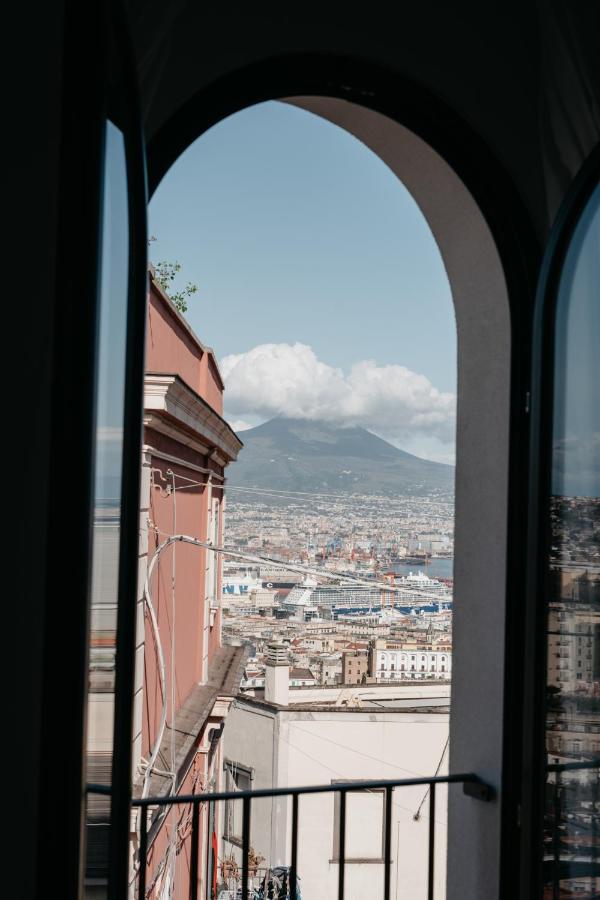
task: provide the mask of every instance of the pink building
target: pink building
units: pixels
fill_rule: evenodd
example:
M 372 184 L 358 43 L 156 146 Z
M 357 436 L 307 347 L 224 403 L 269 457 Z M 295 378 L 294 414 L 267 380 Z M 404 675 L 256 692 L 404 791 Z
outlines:
M 241 649 L 221 646 L 221 556 L 188 540 L 168 542 L 175 534 L 217 546 L 222 545 L 225 471 L 243 445 L 222 417 L 224 386 L 213 351 L 202 344 L 155 280 L 151 276 L 148 307 L 141 498 L 139 586 L 134 707 L 133 772 L 135 796 L 151 796 L 219 790 L 222 765 L 220 740 L 228 710 L 239 684 L 243 662 Z M 162 821 L 158 812 L 150 817 L 147 886 L 151 897 L 170 896 L 171 887 L 177 884 L 177 896 L 186 896 L 189 888 L 190 809 L 175 806 Z M 211 898 L 217 863 L 215 856 L 217 822 L 205 812 L 200 831 L 198 896 Z M 131 834 L 134 846 L 137 840 L 137 821 Z M 132 875 L 138 863 L 133 852 Z

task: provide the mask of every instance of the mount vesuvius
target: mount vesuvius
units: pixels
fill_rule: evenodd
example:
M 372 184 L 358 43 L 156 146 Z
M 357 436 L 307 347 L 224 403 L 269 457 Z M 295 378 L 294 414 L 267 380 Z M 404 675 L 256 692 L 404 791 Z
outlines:
M 436 490 L 454 491 L 454 467 L 420 458 L 397 448 L 362 427 L 341 427 L 328 422 L 278 417 L 240 433 L 244 446 L 236 462 L 228 469 L 228 483 L 233 486 L 296 491 L 328 491 L 344 493 L 394 495 L 424 495 Z

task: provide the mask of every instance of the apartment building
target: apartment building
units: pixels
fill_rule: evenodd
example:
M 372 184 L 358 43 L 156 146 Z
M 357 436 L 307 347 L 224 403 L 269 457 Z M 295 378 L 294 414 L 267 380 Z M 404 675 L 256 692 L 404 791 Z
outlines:
M 372 642 L 369 653 L 369 675 L 379 681 L 432 679 L 450 680 L 452 668 L 452 646 L 445 635 L 433 642 L 410 640 L 401 641 L 388 639 L 378 639 Z
M 366 649 L 364 650 L 350 650 L 342 653 L 342 684 L 349 685 L 362 683 L 366 680 L 369 673 L 369 655 Z
M 244 655 L 243 649 L 223 646 L 221 636 L 221 558 L 206 547 L 222 545 L 225 470 L 241 450 L 241 442 L 222 417 L 223 385 L 215 355 L 196 336 L 151 273 L 149 286 L 140 507 L 139 567 L 140 575 L 136 622 L 136 676 L 134 681 L 132 760 L 134 797 L 167 796 L 219 788 L 222 779 L 221 737 L 228 711 L 239 684 Z M 160 810 L 149 817 L 148 882 L 158 897 L 176 888 L 180 892 L 189 891 L 189 873 L 184 864 L 189 837 L 178 825 L 181 809 L 163 816 Z M 199 839 L 207 864 L 200 873 L 198 889 L 205 893 L 216 874 L 216 861 L 207 856 L 211 838 L 218 831 L 218 820 L 205 814 L 200 821 Z M 94 705 L 90 703 L 90 724 L 94 724 Z M 99 884 L 97 859 L 94 886 Z M 181 534 L 198 541 L 180 540 Z M 135 864 L 130 877 L 136 878 Z
M 403 685 L 394 691 L 397 705 L 390 703 L 388 686 L 366 686 L 289 690 L 287 667 L 278 663 L 279 645 L 273 644 L 267 662 L 267 685 L 264 697 L 237 697 L 230 712 L 224 735 L 224 766 L 229 790 L 238 791 L 344 782 L 393 777 L 401 773 L 448 772 L 449 689 Z M 339 798 L 332 793 L 302 798 L 302 814 L 299 821 L 297 870 L 302 900 L 318 900 L 335 896 L 338 887 L 340 817 Z M 383 896 L 385 795 L 383 789 L 349 794 L 347 801 L 345 848 L 348 875 L 347 896 L 355 900 Z M 391 811 L 396 860 L 392 870 L 391 897 L 402 890 L 412 897 L 426 896 L 429 816 L 427 787 L 415 785 L 395 791 Z M 261 860 L 250 881 L 250 889 L 258 888 L 269 871 L 287 871 L 291 857 L 292 805 L 288 796 L 254 800 L 251 810 L 250 837 L 253 857 Z M 228 862 L 224 868 L 227 896 L 235 897 L 241 885 L 242 813 L 241 802 L 232 800 L 227 803 L 220 856 Z M 440 787 L 438 797 L 438 837 L 435 849 L 435 896 L 444 896 L 446 839 L 446 785 Z

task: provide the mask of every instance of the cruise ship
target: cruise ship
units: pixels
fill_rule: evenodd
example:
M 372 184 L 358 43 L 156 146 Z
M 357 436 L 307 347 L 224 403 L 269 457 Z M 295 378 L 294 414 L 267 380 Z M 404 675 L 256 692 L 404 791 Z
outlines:
M 393 587 L 402 588 L 402 592 L 387 590 L 381 587 L 347 584 L 318 584 L 314 578 L 306 578 L 303 582 L 292 589 L 282 605 L 290 612 L 297 612 L 299 608 L 309 606 L 320 610 L 324 618 L 336 618 L 341 614 L 362 614 L 370 612 L 376 612 L 389 607 L 405 614 L 444 611 L 452 608 L 452 593 L 446 585 L 421 573 L 415 574 L 410 573 L 406 576 L 396 577 L 393 582 Z

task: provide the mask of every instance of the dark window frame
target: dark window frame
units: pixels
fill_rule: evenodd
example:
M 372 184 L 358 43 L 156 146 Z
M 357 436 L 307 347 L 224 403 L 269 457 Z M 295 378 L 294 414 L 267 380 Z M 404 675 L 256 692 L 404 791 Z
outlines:
M 572 184 L 557 215 L 546 249 L 539 278 L 535 306 L 530 403 L 530 454 L 529 469 L 526 595 L 524 638 L 525 653 L 523 673 L 524 698 L 521 755 L 521 801 L 519 805 L 520 847 L 520 897 L 542 897 L 543 821 L 546 755 L 546 678 L 548 655 L 546 598 L 552 542 L 548 502 L 551 495 L 556 353 L 555 348 L 557 302 L 565 263 L 576 230 L 592 195 L 600 182 L 600 143 L 589 155 Z M 564 625 L 559 625 L 559 632 L 567 631 Z
M 255 772 L 253 767 L 242 764 L 226 757 L 223 761 L 223 770 L 226 774 L 226 790 L 235 790 L 238 786 L 235 779 L 237 774 L 244 776 L 248 781 L 248 786 L 239 790 L 251 790 Z M 235 808 L 238 807 L 241 814 L 241 806 L 240 801 L 229 800 L 225 802 L 224 806 L 222 824 L 223 822 L 222 833 L 223 840 L 238 848 L 243 846 L 242 835 L 229 830 L 229 824 L 234 815 Z

